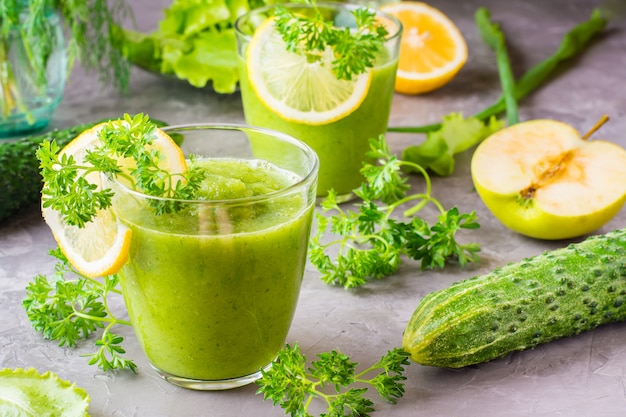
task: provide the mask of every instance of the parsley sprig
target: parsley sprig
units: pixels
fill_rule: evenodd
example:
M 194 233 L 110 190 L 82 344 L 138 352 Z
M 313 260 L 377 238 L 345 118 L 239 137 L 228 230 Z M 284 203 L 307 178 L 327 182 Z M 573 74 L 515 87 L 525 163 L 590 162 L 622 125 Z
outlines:
M 257 383 L 260 387 L 257 393 L 262 393 L 265 400 L 269 400 L 284 409 L 287 415 L 303 417 L 313 417 L 308 412 L 309 407 L 315 397 L 325 400 L 327 407 L 326 413 L 320 415 L 328 417 L 339 417 L 348 416 L 368 417 L 370 412 L 374 411 L 374 402 L 366 396 L 369 386 L 374 388 L 385 401 L 394 403 L 404 395 L 405 366 L 409 366 L 408 353 L 399 347 L 389 351 L 379 361 L 366 369 L 357 372 L 358 363 L 352 361 L 348 356 L 337 350 L 317 354 L 318 360 L 312 362 L 308 369 L 306 357 L 296 343 L 292 346 L 286 345 L 269 370 L 262 371 L 262 377 Z
M 283 6 L 277 6 L 275 15 L 276 27 L 289 51 L 305 55 L 313 60 L 320 57 L 328 48 L 332 48 L 334 54 L 333 69 L 338 79 L 351 80 L 353 76 L 362 74 L 369 68 L 373 67 L 378 53 L 383 47 L 388 32 L 384 26 L 376 21 L 376 13 L 372 10 L 361 7 L 354 9 L 352 13 L 355 19 L 356 28 L 342 27 L 335 26 L 332 21 L 328 21 L 316 7 L 316 1 L 302 1 L 314 5 L 314 12 L 312 16 L 306 16 L 298 14 Z
M 65 155 L 54 141 L 44 140 L 36 152 L 44 182 L 42 193 L 43 206 L 58 210 L 67 224 L 82 227 L 96 215 L 97 211 L 111 206 L 113 191 L 109 188 L 100 189 L 98 184 L 89 180 L 89 175 L 95 172 L 114 177 L 124 178 L 137 190 L 152 196 L 188 199 L 194 196 L 205 176 L 204 172 L 199 166 L 192 166 L 184 173 L 173 174 L 159 165 L 165 156 L 160 150 L 149 145 L 157 138 L 155 131 L 157 127 L 146 115 L 140 114 L 133 116 L 125 114 L 123 119 L 108 121 L 98 133 L 100 143 L 94 148 L 86 151 L 83 164 L 79 164 L 72 155 Z M 172 212 L 180 209 L 181 202 L 169 200 L 150 201 L 158 214 Z M 130 158 L 136 165 L 130 169 L 124 163 Z
M 321 273 L 321 278 L 326 284 L 339 285 L 347 289 L 364 285 L 371 279 L 380 279 L 396 273 L 404 256 L 419 261 L 422 269 L 442 268 L 453 260 L 462 265 L 480 260 L 477 253 L 480 249 L 477 243 L 462 244 L 457 241 L 456 234 L 460 229 L 479 229 L 476 212 L 460 213 L 457 207 L 446 210 L 432 194 L 430 178 L 426 170 L 417 164 L 399 159 L 392 154 L 383 135 L 376 139 L 370 139 L 370 150 L 366 155 L 377 160 L 377 164 L 365 164 L 361 171 L 366 180 L 355 192 L 361 200 L 356 210 L 345 210 L 338 204 L 335 193 L 331 191 L 321 204 L 322 212 L 316 214 L 317 228 L 310 241 L 309 256 L 312 263 Z M 407 168 L 422 173 L 425 183 L 425 192 L 409 194 L 408 176 L 402 170 Z M 434 205 L 439 212 L 436 223 L 432 225 L 415 215 L 428 204 Z M 403 220 L 394 215 L 407 204 L 412 206 L 403 210 Z M 329 230 L 337 238 L 328 242 L 324 241 Z M 331 247 L 338 249 L 334 260 L 328 253 Z M 324 214 L 332 211 L 334 215 L 328 216 Z
M 111 331 L 115 325 L 130 325 L 129 321 L 117 318 L 110 307 L 107 299 L 110 294 L 121 296 L 121 292 L 118 287 L 118 275 L 105 276 L 100 279 L 89 278 L 79 273 L 68 261 L 59 248 L 48 252 L 57 259 L 53 276 L 38 275 L 26 286 L 26 296 L 22 303 L 28 318 L 34 329 L 42 334 L 44 338 L 57 341 L 60 346 L 74 347 L 80 341 L 103 329 L 101 337 L 94 342 L 98 348 L 95 353 L 87 355 L 90 365 L 96 365 L 103 370 L 128 369 L 136 373 L 136 364 L 131 360 L 123 357 L 125 351 L 121 346 L 123 337 Z

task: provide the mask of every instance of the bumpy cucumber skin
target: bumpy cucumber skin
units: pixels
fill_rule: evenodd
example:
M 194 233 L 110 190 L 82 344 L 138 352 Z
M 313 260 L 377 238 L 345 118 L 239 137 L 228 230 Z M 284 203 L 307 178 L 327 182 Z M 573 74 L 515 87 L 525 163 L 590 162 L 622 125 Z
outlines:
M 431 293 L 423 298 L 410 319 L 403 336 L 403 346 L 416 363 L 438 367 L 459 368 L 500 358 L 514 351 L 530 349 L 537 345 L 592 329 L 602 324 L 626 320 L 626 228 L 602 235 L 589 237 L 585 241 L 501 267 L 489 273 L 458 282 L 445 289 Z

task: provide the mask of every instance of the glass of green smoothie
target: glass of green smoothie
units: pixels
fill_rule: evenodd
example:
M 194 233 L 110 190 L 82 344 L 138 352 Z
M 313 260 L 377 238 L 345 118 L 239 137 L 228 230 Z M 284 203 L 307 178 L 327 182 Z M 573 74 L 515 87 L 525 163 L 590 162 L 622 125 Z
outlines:
M 196 166 L 205 171 L 205 178 L 194 200 L 178 200 L 150 196 L 136 192 L 118 182 L 111 185 L 115 193 L 113 207 L 119 220 L 133 231 L 128 261 L 120 272 L 120 279 L 129 316 L 136 335 L 150 363 L 165 380 L 182 387 L 201 390 L 217 390 L 238 387 L 258 379 L 284 345 L 297 304 L 306 261 L 306 253 L 316 195 L 318 158 L 310 147 L 286 134 L 250 126 L 201 124 L 167 127 L 162 130 L 181 143 L 189 167 Z M 265 145 L 260 153 L 253 149 L 261 143 Z
M 243 107 L 247 123 L 281 131 L 299 138 L 316 150 L 320 160 L 318 195 L 323 198 L 333 188 L 340 202 L 350 200 L 354 189 L 359 187 L 363 179 L 360 172 L 369 150 L 369 138 L 377 138 L 387 130 L 397 67 L 402 26 L 399 20 L 382 12 L 353 4 L 316 2 L 316 4 L 288 3 L 257 8 L 242 16 L 235 23 L 241 74 L 240 78 Z M 360 19 L 362 10 L 370 13 L 374 20 L 363 23 Z M 352 41 L 346 34 L 355 36 Z

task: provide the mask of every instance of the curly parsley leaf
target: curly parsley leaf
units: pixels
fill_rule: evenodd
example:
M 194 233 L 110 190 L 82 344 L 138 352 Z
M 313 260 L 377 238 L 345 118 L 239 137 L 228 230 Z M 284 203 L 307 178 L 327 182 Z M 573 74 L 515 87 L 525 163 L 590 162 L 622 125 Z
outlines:
M 68 225 L 82 227 L 94 217 L 98 211 L 110 207 L 113 194 L 112 190 L 107 188 L 100 189 L 98 185 L 88 180 L 89 174 L 97 172 L 114 177 L 125 178 L 136 190 L 152 196 L 188 199 L 194 196 L 204 178 L 203 170 L 196 166 L 183 173 L 173 174 L 158 165 L 165 156 L 161 151 L 149 145 L 156 139 L 156 124 L 151 121 L 147 115 L 140 114 L 133 116 L 125 114 L 123 119 L 106 122 L 98 133 L 99 143 L 92 149 L 87 150 L 83 163 L 79 165 L 72 155 L 66 155 L 54 141 L 44 140 L 37 150 L 36 155 L 40 162 L 40 168 L 44 183 L 42 194 L 43 206 L 57 210 Z M 153 201 L 155 210 L 159 213 L 171 212 L 180 209 L 180 202 L 168 200 Z M 135 163 L 135 167 L 129 170 L 122 162 L 131 158 Z
M 410 161 L 401 160 L 392 154 L 383 135 L 376 139 L 371 139 L 369 157 L 375 160 L 376 164 L 365 164 L 361 171 L 366 180 L 355 192 L 361 201 L 355 205 L 357 210 L 343 210 L 337 202 L 335 193 L 331 191 L 321 205 L 322 211 L 316 214 L 317 228 L 310 241 L 309 248 L 309 260 L 321 273 L 321 279 L 328 284 L 342 286 L 347 289 L 364 285 L 371 279 L 380 279 L 396 273 L 404 257 L 419 261 L 422 269 L 442 268 L 454 260 L 461 265 L 478 261 L 479 244 L 460 244 L 455 236 L 460 229 L 472 230 L 479 228 L 476 213 L 460 213 L 457 207 L 446 210 L 432 195 L 430 178 L 425 168 Z M 407 169 L 423 174 L 425 189 L 422 193 L 409 194 L 410 188 L 406 173 Z M 439 212 L 437 220 L 433 225 L 416 215 L 428 204 L 434 205 Z M 329 254 L 331 248 L 335 248 L 336 255 L 333 259 Z M 401 216 L 396 215 L 401 208 L 411 204 L 408 208 L 404 209 Z M 328 242 L 328 235 L 334 236 Z
M 126 352 L 121 348 L 122 337 L 110 331 L 114 325 L 131 325 L 128 321 L 115 318 L 108 305 L 108 294 L 122 295 L 118 285 L 118 275 L 105 276 L 100 279 L 94 279 L 84 276 L 72 267 L 60 249 L 50 250 L 50 255 L 56 258 L 55 273 L 51 278 L 39 274 L 26 286 L 26 295 L 22 303 L 31 324 L 36 331 L 42 334 L 44 338 L 57 341 L 60 346 L 75 347 L 79 341 L 84 340 L 104 327 L 100 340 L 95 340 L 95 345 L 99 348 L 97 352 L 87 356 L 91 358 L 89 364 L 95 364 L 105 371 L 117 369 L 129 369 L 135 373 L 136 367 L 134 362 L 121 356 Z
M 355 28 L 335 26 L 334 22 L 327 20 L 324 16 L 316 7 L 316 1 L 302 1 L 314 5 L 314 13 L 310 16 L 300 15 L 284 6 L 277 6 L 275 16 L 277 29 L 286 45 L 288 51 L 305 55 L 312 59 L 317 55 L 322 53 L 328 48 L 332 48 L 335 56 L 333 64 L 333 69 L 338 79 L 351 80 L 353 76 L 361 74 L 373 67 L 378 53 L 383 47 L 388 32 L 383 25 L 376 21 L 376 13 L 368 8 L 357 8 L 352 12 Z
M 327 409 L 321 416 L 332 417 L 354 416 L 367 417 L 375 410 L 375 403 L 366 396 L 369 387 L 373 387 L 383 400 L 394 403 L 404 395 L 405 367 L 409 365 L 408 353 L 400 348 L 391 349 L 377 363 L 357 373 L 358 364 L 338 350 L 317 354 L 318 360 L 311 362 L 310 367 L 306 366 L 307 360 L 296 342 L 293 346 L 287 345 L 279 353 L 271 368 L 262 372 L 262 378 L 256 383 L 260 387 L 256 393 L 263 394 L 265 400 L 271 400 L 274 405 L 279 405 L 289 416 L 313 417 L 307 410 L 315 397 L 325 401 Z

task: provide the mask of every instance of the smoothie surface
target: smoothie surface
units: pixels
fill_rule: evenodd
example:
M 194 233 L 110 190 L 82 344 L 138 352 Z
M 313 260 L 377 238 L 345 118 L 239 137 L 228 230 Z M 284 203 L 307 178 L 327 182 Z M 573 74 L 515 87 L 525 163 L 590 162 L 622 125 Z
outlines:
M 301 178 L 295 174 L 262 160 L 217 159 L 194 159 L 190 164 L 196 164 L 206 171 L 207 176 L 199 190 L 196 200 L 191 202 L 182 202 L 174 213 L 158 213 L 150 207 L 150 201 L 145 201 L 119 193 L 118 206 L 122 208 L 124 221 L 143 227 L 174 234 L 215 234 L 253 232 L 275 226 L 291 219 L 300 212 L 307 197 L 302 192 L 284 193 L 279 192 L 298 182 Z M 242 199 L 274 194 L 278 196 L 258 201 L 242 202 Z
M 226 200 L 258 196 L 272 193 L 288 187 L 296 182 L 299 178 L 291 173 L 280 169 L 273 165 L 261 160 L 246 161 L 233 159 L 200 159 L 192 163 L 201 167 L 208 175 L 199 191 L 198 199 L 205 200 Z

